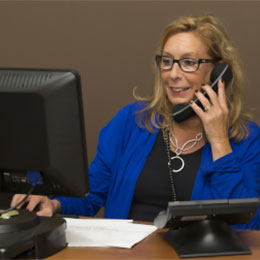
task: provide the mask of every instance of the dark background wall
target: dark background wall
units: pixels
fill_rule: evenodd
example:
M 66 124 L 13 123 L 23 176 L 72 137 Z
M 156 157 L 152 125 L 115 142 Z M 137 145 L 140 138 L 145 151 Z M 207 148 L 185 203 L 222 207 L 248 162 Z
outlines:
M 180 15 L 199 14 L 211 12 L 218 16 L 226 26 L 239 49 L 244 62 L 247 84 L 246 100 L 248 110 L 252 111 L 256 120 L 260 125 L 260 107 L 259 103 L 260 91 L 260 86 L 258 82 L 260 58 L 259 48 L 260 44 L 259 28 L 260 18 L 260 1 L 241 1 L 129 1 L 18 1 L 0 1 L 0 66 L 5 67 L 60 68 L 69 68 L 79 70 L 82 80 L 89 161 L 93 159 L 96 149 L 98 132 L 122 106 L 132 101 L 132 89 L 137 85 L 139 95 L 149 95 L 153 87 L 153 64 L 158 40 L 163 29 L 168 23 Z

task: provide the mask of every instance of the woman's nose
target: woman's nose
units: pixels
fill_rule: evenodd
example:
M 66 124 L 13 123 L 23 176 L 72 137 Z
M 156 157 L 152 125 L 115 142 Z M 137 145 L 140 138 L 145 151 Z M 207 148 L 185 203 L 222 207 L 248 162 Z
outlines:
M 175 62 L 172 67 L 170 71 L 170 77 L 173 78 L 180 77 L 182 73 L 182 71 L 180 67 L 179 63 Z

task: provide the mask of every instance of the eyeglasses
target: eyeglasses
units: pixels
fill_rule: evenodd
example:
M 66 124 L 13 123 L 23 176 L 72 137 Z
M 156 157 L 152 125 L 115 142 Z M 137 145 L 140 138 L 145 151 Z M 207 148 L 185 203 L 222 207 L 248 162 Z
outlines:
M 190 58 L 182 58 L 178 60 L 167 56 L 160 55 L 156 55 L 156 62 L 160 70 L 171 70 L 174 64 L 174 63 L 178 63 L 179 66 L 182 71 L 187 72 L 194 72 L 198 70 L 201 63 L 208 63 L 215 62 L 218 60 L 216 59 L 210 59 Z

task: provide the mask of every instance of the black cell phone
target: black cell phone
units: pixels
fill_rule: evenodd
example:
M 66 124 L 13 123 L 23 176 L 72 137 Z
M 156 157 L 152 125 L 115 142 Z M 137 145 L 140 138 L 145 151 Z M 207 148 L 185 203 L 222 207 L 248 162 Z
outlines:
M 210 84 L 213 90 L 217 92 L 218 88 L 218 82 L 222 77 L 223 79 L 226 87 L 230 81 L 233 77 L 233 74 L 228 64 L 224 63 L 217 63 L 213 69 L 210 78 L 211 84 Z M 188 103 L 183 103 L 177 105 L 173 107 L 173 118 L 176 122 L 180 123 L 194 115 L 195 113 Z M 204 108 L 203 107 L 200 101 L 197 98 L 193 101 L 197 104 L 202 108 Z M 202 92 L 206 98 L 208 96 L 205 91 Z

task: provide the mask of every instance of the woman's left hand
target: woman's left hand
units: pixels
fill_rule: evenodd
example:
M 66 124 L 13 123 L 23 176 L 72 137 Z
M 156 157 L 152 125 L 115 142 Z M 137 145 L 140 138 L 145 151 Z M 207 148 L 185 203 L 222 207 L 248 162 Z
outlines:
M 203 85 L 201 89 L 205 90 L 210 99 L 207 98 L 199 91 L 195 93 L 196 96 L 204 107 L 204 109 L 199 107 L 195 102 L 190 102 L 190 105 L 195 112 L 200 118 L 203 124 L 204 129 L 207 139 L 211 145 L 213 157 L 214 161 L 232 151 L 229 140 L 228 129 L 228 116 L 229 112 L 226 99 L 225 90 L 225 86 L 221 79 L 218 83 L 218 94 L 208 85 Z

